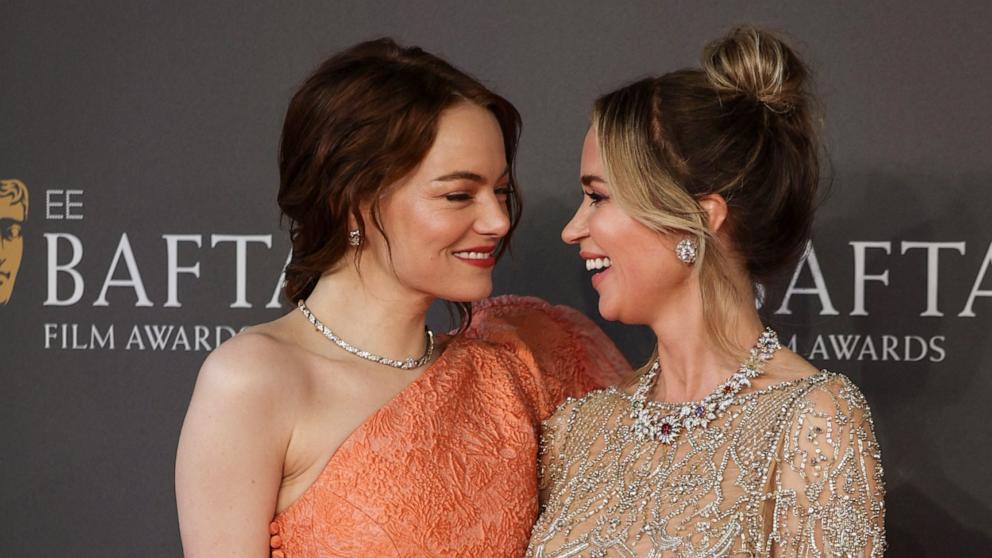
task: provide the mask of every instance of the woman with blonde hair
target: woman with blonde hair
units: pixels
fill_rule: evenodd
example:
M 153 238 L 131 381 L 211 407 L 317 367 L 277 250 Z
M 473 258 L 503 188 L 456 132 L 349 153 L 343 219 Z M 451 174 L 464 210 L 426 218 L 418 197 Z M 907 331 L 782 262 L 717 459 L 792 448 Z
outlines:
M 756 288 L 792 270 L 809 242 L 819 179 L 817 125 L 806 66 L 785 42 L 769 32 L 743 26 L 705 47 L 702 66 L 638 81 L 598 99 L 582 152 L 581 186 L 585 199 L 561 235 L 567 243 L 577 245 L 598 295 L 603 318 L 649 326 L 657 336 L 657 352 L 630 385 L 599 390 L 562 405 L 546 423 L 542 441 L 541 515 L 532 534 L 528 555 L 545 558 L 572 556 L 881 556 L 885 548 L 883 475 L 869 407 L 859 390 L 844 375 L 819 370 L 781 345 L 775 332 L 764 326 L 755 306 Z

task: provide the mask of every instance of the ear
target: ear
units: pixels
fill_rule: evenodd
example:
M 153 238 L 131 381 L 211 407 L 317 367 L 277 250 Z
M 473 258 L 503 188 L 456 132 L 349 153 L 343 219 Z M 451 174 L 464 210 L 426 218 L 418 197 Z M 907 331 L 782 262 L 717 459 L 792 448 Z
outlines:
M 708 228 L 713 235 L 717 234 L 725 222 L 728 214 L 728 208 L 726 200 L 720 194 L 709 194 L 700 198 L 698 202 L 707 215 L 707 224 Z
M 358 211 L 362 222 L 366 228 L 373 228 L 372 211 L 372 201 L 365 201 L 359 204 Z M 353 230 L 358 228 L 358 221 L 350 209 L 347 214 L 348 224 L 349 230 Z

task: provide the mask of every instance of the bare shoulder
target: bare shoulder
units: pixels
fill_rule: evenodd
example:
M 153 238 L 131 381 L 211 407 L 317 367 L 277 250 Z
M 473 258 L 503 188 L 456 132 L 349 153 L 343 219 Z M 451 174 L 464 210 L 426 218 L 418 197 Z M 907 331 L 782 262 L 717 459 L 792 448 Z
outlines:
M 224 343 L 209 355 L 200 370 L 180 436 L 176 459 L 176 490 L 181 532 L 187 555 L 216 555 L 221 550 L 246 555 L 269 537 L 264 527 L 271 519 L 279 495 L 288 447 L 300 412 L 293 399 L 295 379 L 292 348 L 261 328 L 243 332 Z
M 223 343 L 209 355 L 200 369 L 196 390 L 205 391 L 219 395 L 226 394 L 253 399 L 267 400 L 277 393 L 283 396 L 290 395 L 299 384 L 306 383 L 301 349 L 292 342 L 291 333 L 280 319 L 249 328 Z

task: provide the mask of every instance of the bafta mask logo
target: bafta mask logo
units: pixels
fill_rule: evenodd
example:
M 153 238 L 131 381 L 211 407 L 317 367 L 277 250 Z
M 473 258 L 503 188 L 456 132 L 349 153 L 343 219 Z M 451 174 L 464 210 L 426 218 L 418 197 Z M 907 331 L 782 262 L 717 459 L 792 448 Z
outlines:
M 24 183 L 16 179 L 0 179 L 0 305 L 5 305 L 10 299 L 21 262 L 23 253 L 23 243 L 22 230 L 23 224 L 27 218 L 29 201 L 28 190 Z

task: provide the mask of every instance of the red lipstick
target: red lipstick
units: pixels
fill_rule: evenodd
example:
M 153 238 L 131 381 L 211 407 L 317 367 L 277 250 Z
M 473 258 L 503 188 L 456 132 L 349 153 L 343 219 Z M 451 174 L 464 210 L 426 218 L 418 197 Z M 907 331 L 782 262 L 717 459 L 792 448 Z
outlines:
M 492 268 L 496 263 L 496 259 L 493 253 L 496 247 L 491 245 L 486 246 L 481 246 L 471 247 L 454 251 L 452 253 L 472 252 L 488 254 L 488 257 L 480 259 L 471 259 L 454 256 L 462 262 L 478 267 L 485 268 Z

